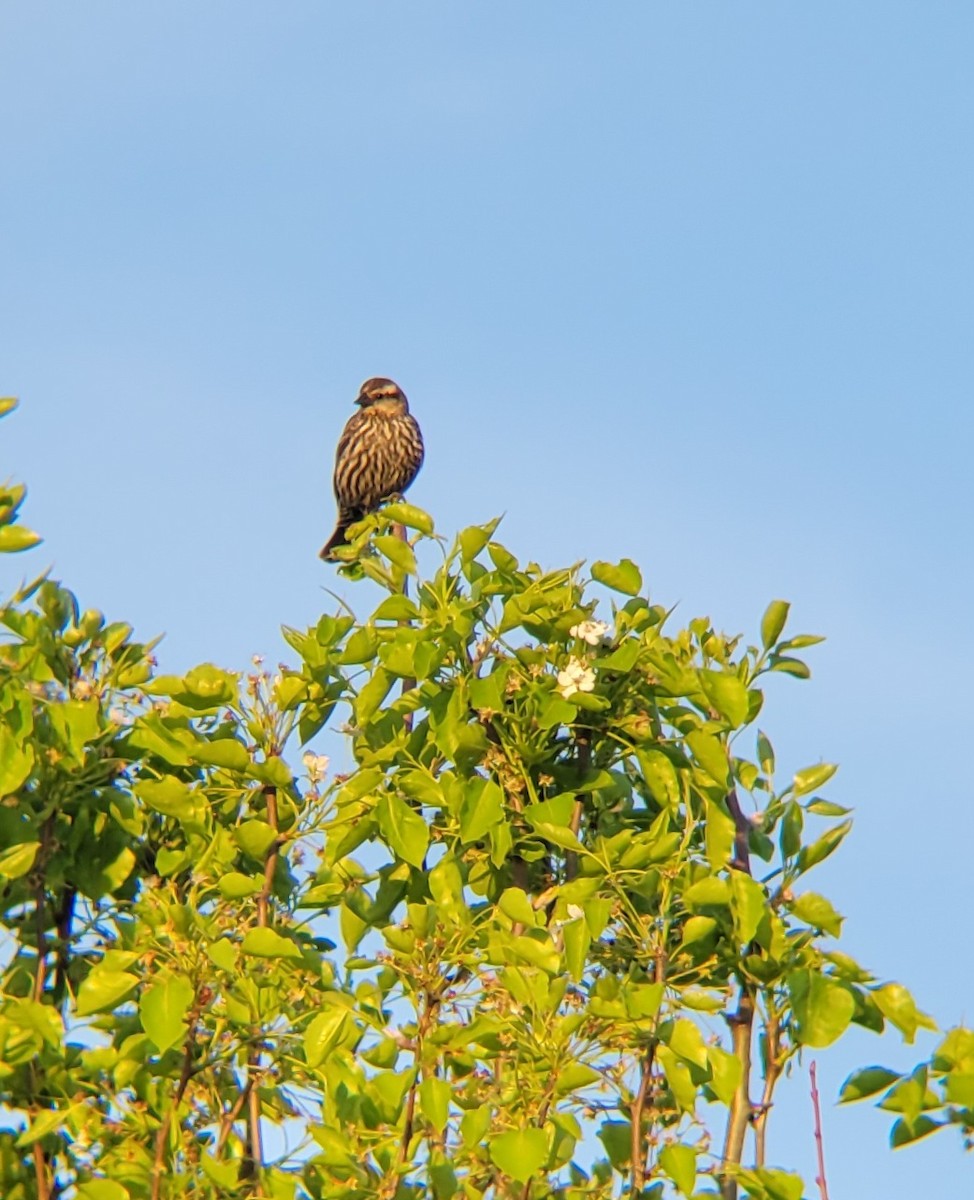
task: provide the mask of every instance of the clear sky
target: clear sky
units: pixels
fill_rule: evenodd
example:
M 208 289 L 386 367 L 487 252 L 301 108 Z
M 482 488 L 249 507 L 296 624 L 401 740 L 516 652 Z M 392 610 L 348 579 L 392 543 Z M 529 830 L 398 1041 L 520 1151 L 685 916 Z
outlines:
M 34 2 L 0 7 L 0 392 L 20 395 L 22 410 L 2 423 L 2 470 L 29 481 L 26 519 L 47 537 L 43 548 L 0 567 L 2 585 L 47 563 L 90 604 L 165 639 L 158 653 L 167 670 L 209 659 L 242 670 L 254 652 L 284 656 L 278 625 L 313 622 L 337 576 L 315 556 L 334 519 L 329 479 L 334 446 L 362 378 L 385 373 L 400 381 L 426 434 L 428 461 L 410 496 L 447 532 L 506 511 L 501 537 L 518 553 L 550 565 L 628 555 L 641 562 L 654 599 L 752 637 L 768 599 L 792 599 L 795 627 L 830 637 L 811 657 L 813 682 L 775 681 L 762 721 L 789 770 L 823 759 L 843 764 L 829 795 L 857 810 L 852 841 L 812 879 L 847 917 L 847 947 L 884 977 L 902 980 L 944 1025 L 974 1018 L 971 936 L 972 859 L 971 402 L 974 379 L 974 8 L 968 0 L 860 0 L 853 4 L 543 0 L 405 3 L 229 0 L 78 4 Z M 885 1147 L 888 1117 L 860 1107 L 825 1111 L 826 1150 L 833 1197 L 962 1196 L 974 1179 L 953 1132 L 892 1155 Z M 773 1157 L 815 1177 L 805 1071 L 785 1092 L 770 1127 Z M 858 1064 L 911 1065 L 930 1050 L 860 1034 L 817 1056 L 825 1096 Z M 364 593 L 338 580 L 338 589 L 364 610 Z

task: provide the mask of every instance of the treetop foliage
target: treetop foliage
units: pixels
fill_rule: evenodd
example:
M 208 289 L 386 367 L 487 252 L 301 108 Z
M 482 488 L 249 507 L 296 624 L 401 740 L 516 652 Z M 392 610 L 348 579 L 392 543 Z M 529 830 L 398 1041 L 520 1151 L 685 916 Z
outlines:
M 932 1023 L 901 984 L 879 980 L 839 947 L 843 919 L 808 877 L 848 836 L 849 811 L 820 794 L 837 768 L 820 762 L 780 779 L 771 738 L 760 730 L 769 675 L 809 676 L 803 653 L 821 639 L 787 632 L 788 604 L 771 602 L 752 645 L 699 617 L 682 628 L 646 597 L 640 570 L 629 560 L 549 571 L 519 561 L 495 539 L 496 521 L 462 530 L 431 573 L 419 575 L 414 545 L 435 535 L 429 515 L 401 502 L 363 520 L 344 555 L 346 574 L 378 583 L 383 598 L 364 620 L 340 606 L 308 630 L 285 629 L 296 665 L 237 674 L 206 663 L 180 676 L 156 674 L 151 648 L 46 575 L 20 587 L 0 608 L 0 870 L 3 936 L 0 984 L 0 1193 L 11 1200 L 159 1200 L 163 1197 L 395 1198 L 752 1196 L 757 1200 L 800 1200 L 802 1179 L 772 1163 L 767 1141 L 775 1089 L 808 1049 L 826 1049 L 855 1024 L 879 1033 L 890 1024 L 908 1041 Z M 842 1099 L 876 1096 L 895 1114 L 894 1146 L 953 1122 L 969 1137 L 974 1126 L 974 1033 L 951 1030 L 930 1062 L 906 1077 L 872 1066 L 848 1079 Z M 19 522 L 23 486 L 0 490 L 0 550 L 26 550 L 39 539 Z M 341 720 L 353 768 L 337 775 L 322 754 L 297 748 Z

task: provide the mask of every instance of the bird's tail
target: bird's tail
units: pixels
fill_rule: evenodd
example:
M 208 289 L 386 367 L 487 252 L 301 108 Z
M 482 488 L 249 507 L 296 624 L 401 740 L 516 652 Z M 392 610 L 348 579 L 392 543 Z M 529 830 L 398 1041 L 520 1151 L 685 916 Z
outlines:
M 349 526 L 361 518 L 361 514 L 354 511 L 341 510 L 339 514 L 336 526 L 334 531 L 319 553 L 321 559 L 327 561 L 332 557 L 332 551 L 338 547 L 347 544 L 346 532 Z
M 337 547 L 346 543 L 345 532 L 345 526 L 340 522 L 331 536 L 319 552 L 319 557 L 323 560 L 328 561 L 332 556 L 332 551 Z

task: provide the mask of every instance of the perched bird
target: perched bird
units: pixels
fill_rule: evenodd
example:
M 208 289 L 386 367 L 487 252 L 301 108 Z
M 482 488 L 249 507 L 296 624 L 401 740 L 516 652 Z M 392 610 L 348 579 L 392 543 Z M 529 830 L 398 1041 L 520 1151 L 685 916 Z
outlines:
M 364 382 L 355 403 L 361 407 L 348 421 L 338 443 L 333 483 L 339 511 L 335 531 L 320 552 L 322 559 L 328 559 L 335 547 L 346 544 L 346 528 L 380 506 L 383 501 L 404 493 L 416 476 L 423 462 L 424 448 L 420 427 L 410 412 L 406 396 L 395 382 L 387 378 L 377 377 Z

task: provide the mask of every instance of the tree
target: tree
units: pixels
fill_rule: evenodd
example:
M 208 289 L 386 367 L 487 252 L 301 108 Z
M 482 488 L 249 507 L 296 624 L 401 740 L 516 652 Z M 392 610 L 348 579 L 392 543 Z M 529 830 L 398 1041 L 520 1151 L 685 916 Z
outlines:
M 284 630 L 300 664 L 270 676 L 259 664 L 245 677 L 205 664 L 180 677 L 155 674 L 151 650 L 47 576 L 20 587 L 1 608 L 0 861 L 6 953 L 0 991 L 0 1088 L 16 1128 L 0 1134 L 0 1185 L 9 1200 L 51 1200 L 73 1187 L 79 1200 L 177 1197 L 579 1197 L 702 1195 L 798 1200 L 803 1182 L 767 1164 L 769 1113 L 776 1086 L 805 1048 L 827 1048 L 852 1024 L 912 1034 L 931 1023 L 900 984 L 880 983 L 836 946 L 842 919 L 805 878 L 849 833 L 847 812 L 818 795 L 836 768 L 819 763 L 778 782 L 771 739 L 756 729 L 769 673 L 808 676 L 799 653 L 820 639 L 784 635 L 789 605 L 775 600 L 762 617 L 759 645 L 743 645 L 700 618 L 675 631 L 630 561 L 551 571 L 520 563 L 494 539 L 496 522 L 466 529 L 444 550 L 426 513 L 399 503 L 359 524 L 344 570 L 379 585 L 383 599 L 364 621 L 338 610 L 307 631 Z M 972 1033 L 951 1032 L 932 1065 L 903 1080 L 871 1067 L 846 1083 L 847 1099 L 886 1091 L 901 1143 L 952 1119 L 971 1134 Z M 339 776 L 313 751 L 295 768 L 285 754 L 305 741 L 343 715 L 355 770 Z M 39 539 L 17 521 L 24 488 L 0 492 L 0 550 L 26 550 Z M 440 546 L 441 565 L 419 579 L 413 542 Z M 413 531 L 409 541 L 387 531 L 392 520 Z

